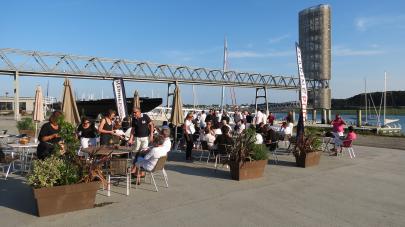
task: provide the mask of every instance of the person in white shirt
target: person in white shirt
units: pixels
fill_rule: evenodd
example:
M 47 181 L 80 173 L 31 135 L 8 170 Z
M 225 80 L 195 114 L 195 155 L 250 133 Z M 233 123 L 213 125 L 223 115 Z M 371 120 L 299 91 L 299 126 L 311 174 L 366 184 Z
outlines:
M 216 138 L 213 132 L 207 128 L 205 128 L 204 131 L 203 141 L 206 141 L 209 148 L 212 148 L 214 144 L 214 142 Z
M 144 156 L 146 157 L 139 157 L 135 164 L 131 169 L 131 173 L 139 174 L 140 175 L 145 175 L 140 172 L 141 167 L 147 171 L 152 171 L 153 169 L 156 165 L 159 158 L 167 155 L 167 150 L 163 145 L 166 139 L 162 136 L 158 136 L 155 140 L 154 142 L 155 146 Z M 138 185 L 141 182 L 137 182 Z
M 183 125 L 183 129 L 184 137 L 186 141 L 187 145 L 186 150 L 186 160 L 192 161 L 192 149 L 194 145 L 193 139 L 193 135 L 195 132 L 195 128 L 193 122 L 192 123 L 193 118 L 193 114 L 192 113 L 188 113 L 190 114 L 187 114 L 185 121 Z
M 263 122 L 263 117 L 264 115 L 261 110 L 258 110 L 255 117 L 255 125 L 258 125 Z
M 201 112 L 200 119 L 200 128 L 203 129 L 206 127 L 206 122 L 205 122 L 207 114 L 206 116 L 206 114 L 204 110 Z
M 219 135 L 223 134 L 222 133 L 220 123 L 215 123 L 213 127 L 213 131 L 216 136 Z
M 162 137 L 163 135 L 164 141 L 163 146 L 166 152 L 166 153 L 170 151 L 171 147 L 170 132 L 170 128 L 167 126 L 163 126 L 161 132 L 160 132 Z

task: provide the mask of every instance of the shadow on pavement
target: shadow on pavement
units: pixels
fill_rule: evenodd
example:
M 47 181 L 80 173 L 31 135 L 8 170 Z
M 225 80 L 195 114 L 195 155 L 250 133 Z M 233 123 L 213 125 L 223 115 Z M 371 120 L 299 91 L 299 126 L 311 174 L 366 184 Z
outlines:
M 230 176 L 229 169 L 225 171 L 220 168 L 215 171 L 213 168 L 197 166 L 187 166 L 179 165 L 171 163 L 167 163 L 165 167 L 166 170 L 168 170 L 188 175 L 201 176 L 201 177 L 214 178 L 225 179 L 230 180 Z
M 31 187 L 26 184 L 23 179 L 13 178 L 13 176 L 9 176 L 6 181 L 5 179 L 0 180 L 0 205 L 11 209 L 36 216 L 37 212 L 35 200 L 33 194 Z
M 268 165 L 273 165 L 286 166 L 297 167 L 296 162 L 294 161 L 290 161 L 278 160 L 277 164 L 272 160 L 268 160 Z

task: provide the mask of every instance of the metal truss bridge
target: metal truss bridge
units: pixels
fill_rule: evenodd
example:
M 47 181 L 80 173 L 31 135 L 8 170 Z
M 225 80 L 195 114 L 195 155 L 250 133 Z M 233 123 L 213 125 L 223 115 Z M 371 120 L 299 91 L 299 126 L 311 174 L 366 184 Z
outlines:
M 67 54 L 20 50 L 16 49 L 4 48 L 0 50 L 0 74 L 15 75 L 17 71 L 20 76 L 61 77 L 66 77 L 84 79 L 91 79 L 110 80 L 120 78 L 130 81 L 135 81 L 169 83 L 177 82 L 183 84 L 190 84 L 216 86 L 220 86 L 283 89 L 298 89 L 299 85 L 299 81 L 298 77 L 284 76 L 277 76 L 269 74 L 252 73 L 231 71 L 224 72 L 218 69 L 212 69 L 184 66 L 180 66 L 119 59 L 114 59 L 86 56 L 80 56 Z M 319 82 L 311 80 L 307 82 L 309 89 L 318 87 Z

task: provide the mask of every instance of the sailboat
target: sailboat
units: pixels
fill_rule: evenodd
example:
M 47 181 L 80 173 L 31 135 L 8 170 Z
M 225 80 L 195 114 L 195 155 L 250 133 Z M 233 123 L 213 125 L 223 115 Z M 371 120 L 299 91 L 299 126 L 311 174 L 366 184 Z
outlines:
M 382 127 L 392 127 L 388 124 L 391 124 L 399 121 L 399 119 L 387 119 L 386 116 L 386 96 L 387 78 L 387 74 L 388 73 L 384 72 L 384 85 L 383 102 L 383 116 Z M 381 126 L 380 117 L 380 115 L 379 114 L 378 125 L 376 126 Z
M 399 119 L 387 119 L 386 116 L 386 100 L 387 74 L 385 71 L 384 78 L 384 90 L 382 98 L 381 96 L 380 106 L 378 112 L 374 102 L 373 97 L 370 95 L 371 102 L 373 106 L 374 110 L 376 114 L 374 118 L 370 113 L 370 117 L 368 113 L 370 107 L 372 106 L 370 105 L 369 105 L 367 89 L 367 82 L 365 79 L 365 125 L 374 125 L 367 121 L 371 120 L 377 123 L 373 126 L 384 127 L 385 127 L 389 128 L 393 126 L 389 125 L 391 124 L 399 121 Z M 383 106 L 383 112 L 382 121 L 381 119 L 381 106 Z

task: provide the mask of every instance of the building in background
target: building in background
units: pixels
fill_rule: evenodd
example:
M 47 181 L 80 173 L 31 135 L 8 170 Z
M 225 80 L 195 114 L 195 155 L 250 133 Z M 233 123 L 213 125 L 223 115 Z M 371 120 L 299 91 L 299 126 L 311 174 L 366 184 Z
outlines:
M 316 85 L 309 94 L 309 107 L 311 107 L 315 110 L 318 109 L 322 110 L 322 122 L 324 123 L 330 121 L 331 95 L 331 90 L 328 82 L 331 80 L 331 9 L 329 5 L 319 5 L 305 9 L 299 12 L 299 43 L 302 53 L 302 60 L 305 77 L 317 81 Z
M 0 115 L 8 115 L 13 113 L 14 111 L 14 97 L 6 96 L 0 96 Z M 35 102 L 35 97 L 19 97 L 19 107 L 20 111 L 19 112 L 24 115 L 27 114 L 32 114 L 34 108 Z M 44 97 L 43 102 L 45 106 L 45 110 L 50 110 L 50 108 L 53 104 L 57 102 L 56 98 L 54 97 Z

